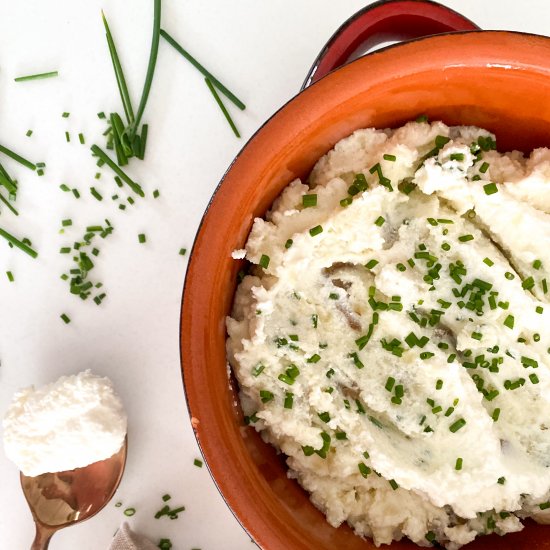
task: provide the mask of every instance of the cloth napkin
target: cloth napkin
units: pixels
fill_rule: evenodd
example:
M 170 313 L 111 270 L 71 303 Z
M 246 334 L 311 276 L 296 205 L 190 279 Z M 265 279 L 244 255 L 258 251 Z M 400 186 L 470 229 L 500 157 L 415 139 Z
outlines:
M 133 532 L 130 528 L 127 522 L 123 522 L 121 526 L 114 537 L 109 550 L 158 550 L 158 546 L 154 544 L 148 539 Z

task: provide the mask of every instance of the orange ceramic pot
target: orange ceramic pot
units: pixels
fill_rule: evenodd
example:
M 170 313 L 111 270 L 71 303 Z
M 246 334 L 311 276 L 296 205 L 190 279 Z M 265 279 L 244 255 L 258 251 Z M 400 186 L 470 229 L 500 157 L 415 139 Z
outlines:
M 470 124 L 494 131 L 500 151 L 515 149 L 528 151 L 537 146 L 550 146 L 550 38 L 511 32 L 476 31 L 428 37 L 376 52 L 336 70 L 298 95 L 280 110 L 253 136 L 228 170 L 205 213 L 192 252 L 185 282 L 181 323 L 181 351 L 185 391 L 196 437 L 212 476 L 231 510 L 257 544 L 267 550 L 374 549 L 373 542 L 356 537 L 348 527 L 332 528 L 295 481 L 287 479 L 284 457 L 262 441 L 253 428 L 244 426 L 235 385 L 228 372 L 225 350 L 225 318 L 230 312 L 239 270 L 244 266 L 231 258 L 231 252 L 244 246 L 254 218 L 263 216 L 283 188 L 294 178 L 306 176 L 318 158 L 359 127 L 398 127 L 422 113 L 451 125 Z M 493 535 L 479 538 L 467 549 L 532 550 L 550 549 L 550 528 L 529 523 L 523 532 L 500 537 Z M 391 544 L 391 549 L 417 548 L 414 544 L 404 541 Z

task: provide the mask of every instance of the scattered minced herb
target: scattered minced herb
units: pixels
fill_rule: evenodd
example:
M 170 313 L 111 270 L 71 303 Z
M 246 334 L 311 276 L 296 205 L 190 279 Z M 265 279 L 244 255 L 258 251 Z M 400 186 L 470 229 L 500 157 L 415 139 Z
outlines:
M 197 468 L 202 468 L 203 464 L 203 462 L 199 459 L 194 459 L 194 466 L 199 467 Z
M 7 271 L 6 273 L 7 279 L 8 277 L 9 282 L 14 282 L 14 280 L 15 280 L 12 272 L 11 271 Z
M 179 251 L 179 255 L 184 256 L 186 255 L 187 251 L 187 249 L 185 248 L 181 248 Z
M 173 545 L 172 544 L 171 540 L 166 538 L 162 538 L 159 542 L 158 547 L 160 550 L 171 550 Z
M 142 244 L 146 242 L 146 235 L 142 233 L 138 235 L 138 241 L 141 245 Z
M 124 515 L 130 517 L 136 514 L 136 509 L 132 507 L 129 508 L 126 508 L 124 511 Z
M 49 71 L 51 72 L 46 72 L 29 75 L 23 76 L 18 77 L 14 78 L 15 82 L 21 82 L 35 80 L 57 77 L 59 75 L 58 71 Z
M 95 257 L 99 254 L 99 250 L 92 244 L 95 239 L 100 238 L 105 239 L 112 233 L 114 228 L 107 218 L 104 225 L 91 225 L 86 227 L 86 231 L 81 240 L 75 242 L 72 248 L 75 252 L 74 263 L 67 273 L 63 274 L 61 277 L 69 283 L 69 289 L 71 294 L 79 296 L 82 300 L 86 300 L 95 290 L 102 287 L 102 283 L 90 281 L 90 273 L 95 267 L 94 261 L 90 258 L 90 254 Z M 98 305 L 105 299 L 106 294 L 102 292 L 93 297 L 94 302 Z M 62 247 L 64 252 L 67 247 Z
M 26 135 L 27 137 L 31 137 L 33 133 L 33 130 L 29 129 L 28 131 L 27 129 Z
M 178 518 L 178 514 L 185 511 L 185 506 L 181 506 L 171 509 L 169 505 L 164 505 L 160 510 L 155 513 L 154 518 L 158 519 L 164 516 L 168 516 L 172 520 Z

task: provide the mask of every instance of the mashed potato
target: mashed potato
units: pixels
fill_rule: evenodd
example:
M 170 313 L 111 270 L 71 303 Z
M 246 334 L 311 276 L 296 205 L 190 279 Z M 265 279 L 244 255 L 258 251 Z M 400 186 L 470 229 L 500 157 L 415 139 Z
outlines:
M 437 542 L 453 550 L 482 534 L 521 531 L 521 517 L 547 522 L 550 512 L 550 335 L 545 327 L 550 326 L 550 150 L 538 149 L 527 160 L 518 152 L 499 154 L 492 134 L 475 127 L 448 127 L 440 123 L 410 123 L 396 131 L 364 129 L 339 142 L 314 168 L 307 184 L 295 180 L 283 191 L 264 220 L 256 219 L 246 246 L 246 257 L 254 266 L 237 289 L 232 317 L 227 319 L 229 360 L 240 383 L 242 404 L 249 423 L 288 457 L 289 474 L 311 493 L 311 500 L 335 527 L 347 521 L 359 536 L 372 537 L 377 545 L 407 537 L 422 547 Z

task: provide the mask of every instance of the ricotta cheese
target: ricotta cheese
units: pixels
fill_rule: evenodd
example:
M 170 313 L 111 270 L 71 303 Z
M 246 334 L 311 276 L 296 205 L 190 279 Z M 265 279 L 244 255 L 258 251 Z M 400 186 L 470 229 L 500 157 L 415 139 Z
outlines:
M 110 457 L 119 451 L 123 444 L 127 429 L 127 418 L 120 398 L 116 394 L 109 378 L 96 376 L 88 370 L 75 375 L 62 377 L 55 382 L 38 389 L 31 387 L 22 390 L 16 394 L 3 420 L 5 453 L 26 476 L 35 476 L 48 472 L 57 472 L 79 468 Z
M 522 517 L 548 523 L 550 511 L 550 293 L 550 150 L 538 149 L 528 158 L 517 152 L 499 154 L 493 134 L 475 127 L 449 127 L 439 123 L 409 123 L 396 130 L 359 129 L 317 162 L 306 184 L 298 180 L 286 187 L 264 219 L 256 219 L 246 245 L 246 258 L 253 266 L 236 291 L 232 315 L 227 320 L 229 361 L 240 383 L 242 405 L 248 422 L 288 458 L 289 475 L 310 492 L 311 500 L 335 527 L 346 521 L 359 536 L 372 537 L 377 545 L 406 537 L 423 547 L 436 542 L 453 550 L 483 534 L 504 534 L 522 529 Z

